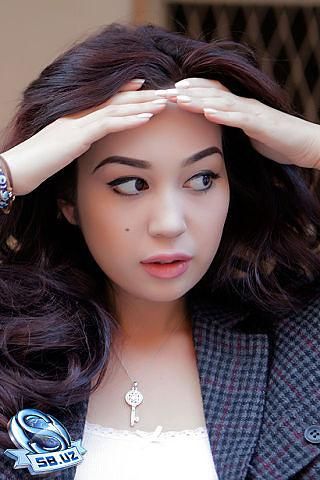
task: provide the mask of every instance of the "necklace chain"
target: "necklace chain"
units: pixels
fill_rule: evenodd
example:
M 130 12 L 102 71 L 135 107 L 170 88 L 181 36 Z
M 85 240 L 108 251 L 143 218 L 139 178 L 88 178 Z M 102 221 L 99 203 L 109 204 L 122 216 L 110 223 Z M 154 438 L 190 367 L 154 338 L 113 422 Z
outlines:
M 123 363 L 114 346 L 113 345 L 113 350 L 120 363 L 122 367 L 125 371 L 128 377 L 132 383 L 131 389 L 125 394 L 124 398 L 127 404 L 131 407 L 130 426 L 133 427 L 135 423 L 139 422 L 140 418 L 136 414 L 136 407 L 143 402 L 143 397 L 142 393 L 138 389 L 138 382 L 132 379 L 127 369 Z M 164 342 L 162 342 L 160 346 L 152 357 L 153 359 L 167 342 L 168 338 L 179 328 L 179 322 L 175 327 L 169 334 L 166 338 Z
M 175 326 L 175 328 L 170 332 L 169 333 L 167 337 L 166 337 L 164 342 L 160 344 L 160 346 L 153 356 L 150 358 L 152 359 L 156 357 L 159 352 L 167 342 L 168 338 L 177 330 L 180 324 L 179 324 Z M 119 361 L 121 365 L 125 371 L 128 377 L 131 381 L 131 382 L 135 382 L 134 381 L 129 374 L 129 373 L 127 369 L 123 363 L 114 346 L 113 345 L 113 350 Z

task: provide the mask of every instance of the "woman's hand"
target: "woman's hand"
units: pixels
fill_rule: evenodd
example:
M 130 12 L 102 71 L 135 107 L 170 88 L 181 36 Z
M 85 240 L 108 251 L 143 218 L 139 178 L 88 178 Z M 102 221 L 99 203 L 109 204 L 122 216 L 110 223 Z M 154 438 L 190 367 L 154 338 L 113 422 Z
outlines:
M 29 193 L 45 180 L 63 168 L 89 149 L 93 143 L 110 133 L 136 127 L 145 123 L 155 114 L 163 110 L 167 101 L 164 94 L 161 90 L 138 90 L 144 82 L 134 81 L 128 83 L 116 94 L 110 99 L 97 107 L 88 109 L 79 113 L 61 117 L 44 128 L 32 137 L 1 154 L 9 165 L 12 177 L 14 195 L 23 195 Z
M 320 168 L 320 125 L 315 124 L 272 108 L 254 99 L 240 97 L 232 93 L 218 81 L 199 78 L 188 78 L 175 84 L 177 90 L 172 90 L 172 94 L 176 95 L 176 101 L 179 107 L 189 111 L 203 113 L 208 120 L 215 123 L 242 129 L 250 139 L 253 146 L 259 153 L 279 163 L 292 164 L 307 168 Z

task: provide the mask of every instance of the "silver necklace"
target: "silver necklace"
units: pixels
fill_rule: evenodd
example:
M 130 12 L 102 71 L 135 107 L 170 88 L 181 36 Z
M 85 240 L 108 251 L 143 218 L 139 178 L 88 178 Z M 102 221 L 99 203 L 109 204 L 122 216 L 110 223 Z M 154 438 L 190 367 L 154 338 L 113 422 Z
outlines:
M 135 380 L 133 380 L 118 354 L 116 350 L 113 345 L 113 350 L 117 357 L 121 365 L 125 371 L 132 384 L 131 388 L 127 392 L 124 396 L 125 401 L 131 408 L 130 423 L 131 428 L 141 419 L 136 414 L 136 409 L 143 401 L 143 395 L 138 389 L 138 382 Z M 178 324 L 169 334 L 163 343 L 161 343 L 160 347 L 155 353 L 152 358 L 154 358 L 167 342 L 169 337 L 177 330 L 180 324 Z

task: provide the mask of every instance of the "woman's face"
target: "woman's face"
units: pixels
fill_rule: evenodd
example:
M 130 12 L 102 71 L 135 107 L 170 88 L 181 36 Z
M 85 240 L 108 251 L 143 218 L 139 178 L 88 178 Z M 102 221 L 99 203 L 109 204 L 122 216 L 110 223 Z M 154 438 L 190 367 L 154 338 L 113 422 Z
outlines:
M 136 128 L 108 135 L 94 144 L 78 161 L 77 217 L 71 205 L 63 207 L 64 214 L 72 223 L 77 218 L 87 245 L 96 262 L 113 284 L 116 294 L 157 302 L 171 301 L 180 298 L 199 282 L 208 269 L 218 249 L 229 206 L 229 186 L 224 161 L 221 154 L 221 131 L 219 127 L 208 121 L 202 115 L 183 111 L 174 104 L 169 104 L 164 111 L 156 115 L 147 123 Z M 151 256 L 176 252 L 186 254 L 192 257 L 185 272 L 177 276 L 169 278 L 155 277 L 144 268 L 141 262 Z M 99 166 L 105 159 L 109 161 Z M 168 267 L 158 267 L 162 271 Z

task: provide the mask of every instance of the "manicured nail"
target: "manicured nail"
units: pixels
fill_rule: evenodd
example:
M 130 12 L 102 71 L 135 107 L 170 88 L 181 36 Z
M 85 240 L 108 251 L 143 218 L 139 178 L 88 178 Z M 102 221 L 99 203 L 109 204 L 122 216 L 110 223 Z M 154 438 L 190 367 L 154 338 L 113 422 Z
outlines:
M 153 115 L 153 113 L 149 113 L 143 112 L 145 113 L 140 113 L 136 115 L 137 117 L 142 118 L 151 118 Z
M 150 103 L 160 104 L 164 104 L 168 103 L 168 99 L 166 98 L 161 98 L 154 100 Z
M 210 108 L 205 108 L 207 107 L 203 108 L 203 111 L 208 114 L 215 114 L 219 113 L 218 110 L 217 110 Z
M 176 82 L 175 85 L 176 87 L 181 88 L 185 88 L 190 87 L 190 82 L 186 80 L 181 80 L 183 81 Z
M 132 79 L 134 80 L 130 80 L 130 82 L 134 83 L 143 84 L 145 81 L 145 79 Z
M 184 95 L 178 95 L 177 97 L 178 101 L 185 103 L 193 101 L 192 100 L 192 98 L 188 96 Z

